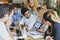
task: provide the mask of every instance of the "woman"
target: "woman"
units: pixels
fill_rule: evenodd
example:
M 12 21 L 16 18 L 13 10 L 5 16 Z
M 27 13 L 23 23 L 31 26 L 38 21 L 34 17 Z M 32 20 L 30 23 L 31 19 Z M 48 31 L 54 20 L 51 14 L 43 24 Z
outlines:
M 60 39 L 60 31 L 59 30 L 60 30 L 60 23 L 56 21 L 57 20 L 60 21 L 60 19 L 57 18 L 57 14 L 56 13 L 55 14 L 53 10 L 52 11 L 50 11 L 43 14 L 43 23 L 44 23 L 50 26 L 49 27 L 45 33 L 45 38 L 46 38 L 46 40 L 50 39 L 49 40 L 53 40 L 54 39 L 54 40 L 59 40 Z M 53 19 L 56 19 L 56 20 L 53 20 Z M 53 19 L 52 19 L 53 18 Z
M 39 17 L 42 23 L 43 15 L 44 13 L 48 11 L 47 7 L 45 5 L 43 6 L 39 7 L 41 6 L 37 7 L 37 9 L 38 17 Z
M 39 5 L 37 0 L 27 0 L 26 5 L 26 6 L 30 11 L 31 13 L 37 16 L 38 16 L 37 11 L 37 9 L 38 5 Z
M 47 31 L 48 25 L 47 24 L 43 24 L 43 20 L 42 22 L 43 18 L 43 14 L 48 11 L 47 7 L 44 5 L 45 6 L 37 7 L 37 11 L 39 15 L 38 16 L 39 21 L 42 23 L 42 27 L 38 29 L 37 30 L 37 31 L 45 33 L 46 29 Z

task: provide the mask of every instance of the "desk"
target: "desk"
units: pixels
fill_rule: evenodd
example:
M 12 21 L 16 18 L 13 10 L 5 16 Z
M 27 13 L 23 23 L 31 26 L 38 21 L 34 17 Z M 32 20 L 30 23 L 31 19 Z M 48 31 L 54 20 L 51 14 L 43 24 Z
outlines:
M 35 39 L 29 36 L 25 39 L 28 40 L 44 40 L 44 38 Z M 14 29 L 13 32 L 16 32 L 16 29 Z M 16 35 L 15 40 L 17 40 L 17 36 Z
M 44 38 L 41 38 L 35 39 L 30 36 L 29 36 L 24 40 L 44 40 Z M 18 38 L 14 39 L 16 40 Z
M 28 37 L 24 40 L 44 40 L 44 38 L 34 39 L 32 37 Z M 15 37 L 14 40 L 17 40 L 17 37 Z
M 27 37 L 27 40 L 44 40 L 44 38 L 36 39 L 31 38 L 33 37 Z

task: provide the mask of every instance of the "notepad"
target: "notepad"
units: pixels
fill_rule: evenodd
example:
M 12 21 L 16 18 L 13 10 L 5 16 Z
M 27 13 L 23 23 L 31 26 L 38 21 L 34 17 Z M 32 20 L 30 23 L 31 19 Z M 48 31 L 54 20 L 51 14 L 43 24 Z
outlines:
M 39 35 L 31 35 L 31 37 L 35 39 L 42 38 L 45 36 Z

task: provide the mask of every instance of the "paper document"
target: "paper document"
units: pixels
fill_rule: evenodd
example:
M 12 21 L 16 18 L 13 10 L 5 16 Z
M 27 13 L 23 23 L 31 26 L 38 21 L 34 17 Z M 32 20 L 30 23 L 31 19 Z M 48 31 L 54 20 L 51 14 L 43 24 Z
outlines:
M 35 39 L 41 38 L 45 37 L 41 35 L 43 33 L 38 32 L 34 31 L 36 32 L 32 31 L 34 32 L 27 32 L 27 36 L 28 35 Z

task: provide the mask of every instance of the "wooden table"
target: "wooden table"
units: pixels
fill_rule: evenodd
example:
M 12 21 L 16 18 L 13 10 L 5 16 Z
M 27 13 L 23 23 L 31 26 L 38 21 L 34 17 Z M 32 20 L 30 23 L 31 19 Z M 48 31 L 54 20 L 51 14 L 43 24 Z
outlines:
M 29 36 L 25 39 L 28 40 L 44 40 L 44 38 L 34 39 L 32 37 Z M 16 28 L 15 30 L 12 31 L 15 32 L 16 32 Z
M 27 39 L 25 40 L 44 40 L 44 38 L 36 39 L 31 38 L 33 37 L 27 37 Z
M 24 40 L 44 40 L 44 38 L 34 39 L 32 37 L 28 37 Z M 14 40 L 17 40 L 17 38 L 16 36 Z

